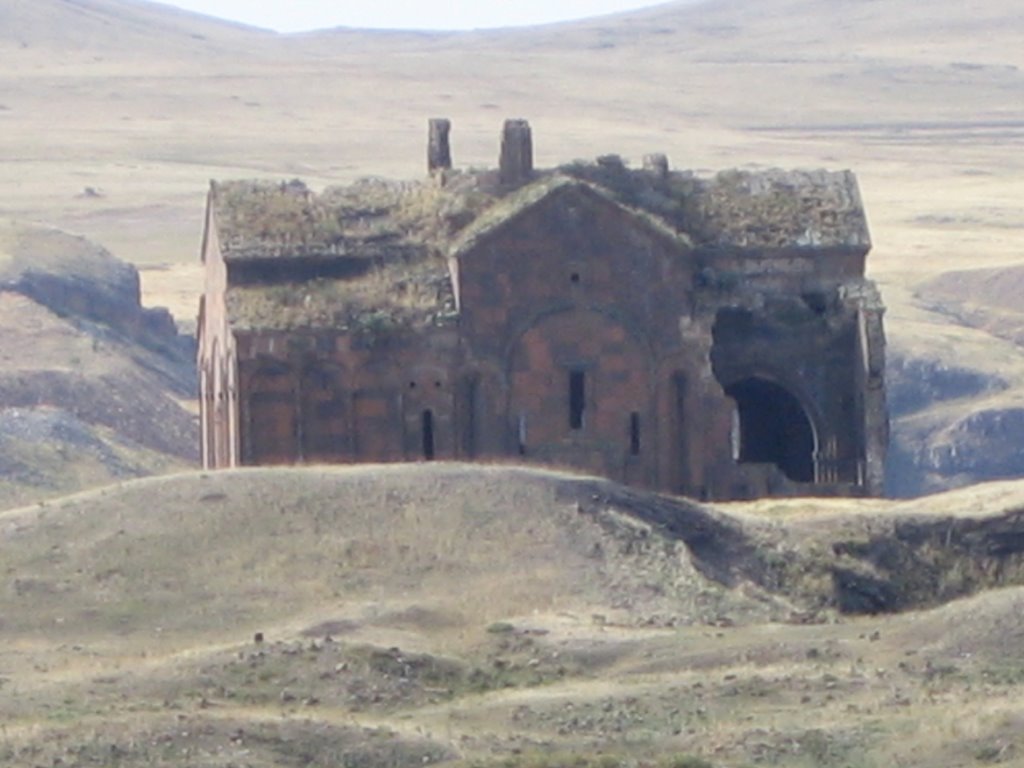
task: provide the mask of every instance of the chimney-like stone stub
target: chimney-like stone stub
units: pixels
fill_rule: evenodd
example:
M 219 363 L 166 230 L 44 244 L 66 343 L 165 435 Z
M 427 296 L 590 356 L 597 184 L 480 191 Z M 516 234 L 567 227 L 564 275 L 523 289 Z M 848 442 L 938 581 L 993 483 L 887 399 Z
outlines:
M 428 154 L 428 172 L 432 172 L 447 170 L 452 168 L 452 162 L 449 136 L 451 127 L 451 120 L 444 118 L 430 118 L 429 123 Z
M 504 124 L 502 136 L 499 170 L 499 177 L 502 184 L 511 185 L 522 183 L 530 179 L 533 172 L 533 157 L 532 134 L 528 121 L 521 119 L 507 119 Z
M 668 178 L 669 170 L 669 162 L 667 156 L 661 153 L 646 154 L 643 158 L 643 169 L 654 176 L 659 180 L 664 180 Z

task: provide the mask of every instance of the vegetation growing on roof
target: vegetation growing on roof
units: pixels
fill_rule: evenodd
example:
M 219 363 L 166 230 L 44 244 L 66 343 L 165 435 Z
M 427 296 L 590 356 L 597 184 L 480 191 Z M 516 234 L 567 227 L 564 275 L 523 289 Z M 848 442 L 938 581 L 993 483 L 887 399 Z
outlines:
M 408 250 L 409 245 L 437 248 L 458 229 L 469 223 L 491 200 L 480 191 L 471 174 L 453 175 L 451 182 L 443 186 L 433 182 L 398 182 L 375 178 L 362 179 L 350 185 L 329 187 L 318 196 L 297 179 L 289 182 L 236 181 L 214 184 L 214 204 L 223 248 L 228 258 L 296 258 L 338 255 L 361 255 L 370 258 L 386 258 L 394 251 Z
M 480 236 L 561 186 L 581 181 L 620 204 L 649 216 L 648 221 L 676 237 L 683 232 L 699 243 L 755 248 L 862 246 L 870 244 L 856 180 L 849 172 L 801 171 L 726 171 L 711 179 L 699 179 L 690 172 L 673 172 L 664 177 L 647 170 L 630 169 L 620 157 L 608 154 L 594 163 L 575 161 L 539 175 L 538 181 L 507 194 L 487 172 L 446 172 L 441 181 L 401 182 L 367 178 L 348 186 L 329 188 L 317 196 L 301 182 L 230 182 L 214 185 L 217 215 L 225 251 L 233 258 L 292 257 L 339 254 L 381 257 L 397 246 L 416 244 L 441 252 L 450 246 L 462 250 Z
M 331 247 L 340 237 L 341 231 L 301 180 L 279 183 L 252 181 L 236 181 L 216 184 L 213 188 L 216 215 L 223 248 L 228 252 L 247 252 L 257 249 L 261 252 L 275 251 L 282 255 L 291 252 Z
M 769 248 L 868 244 L 866 224 L 852 173 L 730 171 L 705 181 L 688 172 L 659 173 L 629 168 L 621 158 L 610 154 L 593 163 L 575 162 L 537 174 L 537 181 L 511 191 L 501 187 L 494 171 L 450 171 L 420 182 L 398 182 L 373 178 L 326 189 L 318 196 L 300 181 L 276 182 L 246 181 L 215 183 L 212 190 L 221 242 L 228 260 L 355 257 L 374 264 L 365 274 L 342 279 L 230 288 L 229 314 L 235 327 L 288 329 L 322 327 L 353 329 L 371 323 L 380 329 L 445 324 L 456 316 L 455 303 L 444 254 L 465 252 L 487 235 L 552 193 L 576 187 L 613 201 L 651 228 L 689 248 L 693 241 L 714 246 Z
M 775 170 L 755 172 L 733 170 L 720 173 L 712 179 L 700 182 L 698 192 L 687 200 L 687 219 L 695 237 L 701 242 L 751 248 L 820 247 L 868 247 L 870 243 L 866 221 L 855 179 L 850 172 L 831 173 L 823 171 L 785 171 Z
M 503 197 L 493 200 L 472 222 L 459 233 L 452 245 L 452 251 L 464 251 L 472 247 L 484 236 L 541 200 L 553 191 L 572 186 L 577 182 L 567 177 L 557 174 L 550 174 Z
M 631 169 L 617 155 L 607 155 L 592 163 L 577 161 L 560 167 L 559 172 L 591 183 L 605 190 L 619 203 L 647 212 L 668 226 L 688 234 L 698 243 L 745 248 L 767 248 L 849 246 L 856 247 L 869 245 L 866 221 L 855 179 L 850 172 L 768 170 L 764 171 L 725 171 L 710 179 L 699 179 L 689 171 L 673 172 L 664 177 L 647 170 Z
M 455 318 L 455 299 L 442 248 L 456 230 L 473 220 L 493 200 L 476 175 L 452 173 L 443 185 L 436 182 L 396 182 L 368 178 L 347 186 L 329 187 L 317 196 L 300 182 L 229 182 L 213 187 L 218 225 L 227 259 L 252 261 L 280 258 L 328 259 L 343 256 L 367 259 L 372 268 L 347 279 L 294 280 L 262 285 L 232 286 L 227 293 L 228 311 L 233 327 L 287 330 L 307 328 L 363 329 L 372 326 L 374 331 L 447 324 Z
M 675 229 L 685 231 L 684 199 L 691 190 L 691 185 L 679 183 L 684 180 L 693 180 L 692 174 L 675 173 L 670 176 L 671 184 L 658 178 L 655 174 L 644 170 L 630 169 L 618 155 L 605 155 L 593 163 L 578 160 L 560 167 L 559 171 L 571 177 L 586 181 L 605 190 L 619 203 L 654 215 Z
M 347 279 L 322 279 L 230 287 L 227 296 L 229 318 L 235 328 L 289 330 L 308 328 L 330 328 L 378 334 L 411 327 L 438 326 L 452 322 L 456 315 L 454 294 L 442 249 L 455 233 L 471 222 L 495 200 L 497 186 L 488 174 L 449 172 L 439 181 L 397 182 L 367 178 L 347 186 L 328 187 L 318 196 L 298 181 L 280 183 L 249 181 L 215 184 L 214 189 L 217 223 L 228 260 L 352 257 L 364 258 L 373 265 L 364 273 Z
M 440 326 L 453 322 L 456 315 L 454 295 L 445 262 L 424 255 L 419 261 L 379 264 L 358 280 L 321 279 L 294 283 L 283 283 L 229 288 L 227 292 L 228 311 L 234 328 L 285 330 L 328 328 L 344 331 L 372 331 L 376 333 L 413 327 Z

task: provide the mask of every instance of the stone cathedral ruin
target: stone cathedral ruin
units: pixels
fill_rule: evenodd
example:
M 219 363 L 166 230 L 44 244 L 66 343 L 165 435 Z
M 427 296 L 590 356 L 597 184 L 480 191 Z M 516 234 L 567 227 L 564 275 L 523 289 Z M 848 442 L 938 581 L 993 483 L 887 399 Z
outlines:
M 582 470 L 625 483 L 705 499 L 736 499 L 770 495 L 880 495 L 888 433 L 884 381 L 883 307 L 874 284 L 863 276 L 870 240 L 856 179 L 850 171 L 726 171 L 708 179 L 670 168 L 664 155 L 648 155 L 639 169 L 613 155 L 545 170 L 534 169 L 531 127 L 523 120 L 506 121 L 496 170 L 454 170 L 447 119 L 429 121 L 428 175 L 414 183 L 368 179 L 314 193 L 300 182 L 211 182 L 202 247 L 206 284 L 199 317 L 202 447 L 204 466 L 459 460 L 523 462 Z

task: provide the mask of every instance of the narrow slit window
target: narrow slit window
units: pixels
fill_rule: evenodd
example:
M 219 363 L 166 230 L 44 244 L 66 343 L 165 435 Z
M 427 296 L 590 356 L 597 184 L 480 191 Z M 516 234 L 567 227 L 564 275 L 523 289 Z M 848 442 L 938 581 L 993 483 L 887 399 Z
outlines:
M 422 414 L 422 444 L 423 458 L 429 461 L 434 459 L 435 452 L 434 418 L 431 410 L 425 410 Z
M 477 404 L 479 384 L 476 376 L 469 376 L 464 380 L 463 399 L 463 455 L 470 458 L 475 456 L 477 448 Z
M 517 442 L 519 455 L 526 455 L 527 449 L 527 419 L 526 414 L 522 413 L 518 416 L 517 429 Z
M 631 455 L 636 456 L 640 455 L 641 449 L 640 416 L 638 412 L 631 412 L 629 425 L 630 429 L 630 451 Z
M 578 430 L 583 428 L 583 424 L 585 405 L 585 373 L 580 370 L 571 370 L 569 376 L 569 423 L 570 429 Z

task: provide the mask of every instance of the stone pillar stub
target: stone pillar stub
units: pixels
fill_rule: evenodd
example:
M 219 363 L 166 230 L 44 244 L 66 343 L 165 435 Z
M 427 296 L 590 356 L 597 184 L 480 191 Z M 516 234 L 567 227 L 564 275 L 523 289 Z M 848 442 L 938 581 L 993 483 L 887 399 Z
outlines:
M 499 170 L 499 176 L 502 184 L 512 185 L 525 182 L 532 176 L 533 168 L 533 157 L 532 134 L 528 121 L 521 119 L 507 119 L 504 124 L 502 137 Z
M 432 173 L 436 171 L 452 169 L 452 162 L 449 137 L 451 125 L 451 120 L 444 118 L 430 118 L 429 123 L 428 156 L 428 171 Z
M 669 162 L 667 156 L 662 153 L 647 154 L 643 158 L 643 169 L 654 176 L 659 180 L 663 180 L 667 179 L 669 171 Z

